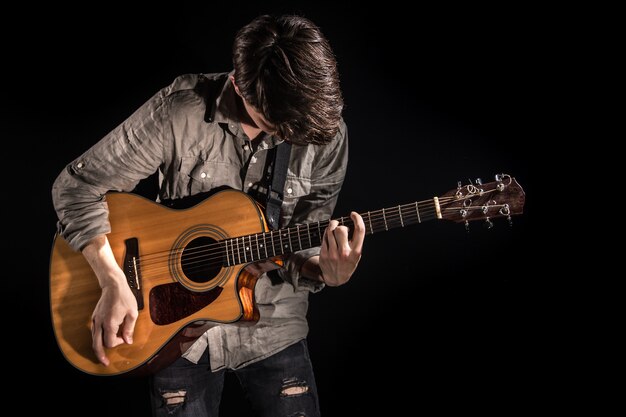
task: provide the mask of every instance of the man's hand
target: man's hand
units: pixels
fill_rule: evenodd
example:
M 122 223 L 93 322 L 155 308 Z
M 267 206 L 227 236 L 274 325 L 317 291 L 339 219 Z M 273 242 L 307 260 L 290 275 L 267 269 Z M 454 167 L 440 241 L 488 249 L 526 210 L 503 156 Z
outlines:
M 104 350 L 125 343 L 131 344 L 138 313 L 137 302 L 130 288 L 123 272 L 116 261 L 106 236 L 102 235 L 95 238 L 83 248 L 82 252 L 97 276 L 102 292 L 99 300 L 92 315 L 92 347 L 99 361 L 107 367 L 110 363 Z
M 106 355 L 105 348 L 111 348 L 119 345 L 123 343 L 132 344 L 134 329 L 138 315 L 138 309 L 136 300 L 125 280 L 119 283 L 112 282 L 102 288 L 102 293 L 92 315 L 92 347 L 99 361 L 107 367 L 110 362 Z
M 361 257 L 362 249 L 365 233 L 365 226 L 362 218 L 357 212 L 352 212 L 351 217 L 354 223 L 353 235 L 351 241 L 349 238 L 349 229 L 345 226 L 340 226 L 336 220 L 331 220 L 325 231 L 321 247 L 319 259 L 319 266 L 321 270 L 323 281 L 330 286 L 338 286 L 344 284 L 349 280 L 356 268 Z

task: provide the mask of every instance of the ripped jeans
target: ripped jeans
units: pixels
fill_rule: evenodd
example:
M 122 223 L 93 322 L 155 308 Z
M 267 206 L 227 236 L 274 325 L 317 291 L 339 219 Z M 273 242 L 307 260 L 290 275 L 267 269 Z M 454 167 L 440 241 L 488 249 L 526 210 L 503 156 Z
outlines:
M 212 372 L 209 365 L 208 348 L 196 365 L 184 358 L 180 358 L 171 365 L 152 376 L 150 392 L 152 408 L 154 417 L 176 416 L 185 417 L 218 417 L 224 381 L 225 372 L 234 372 L 253 408 L 260 417 L 319 417 L 320 413 L 316 386 L 306 340 L 301 340 L 272 356 L 237 370 L 223 370 Z

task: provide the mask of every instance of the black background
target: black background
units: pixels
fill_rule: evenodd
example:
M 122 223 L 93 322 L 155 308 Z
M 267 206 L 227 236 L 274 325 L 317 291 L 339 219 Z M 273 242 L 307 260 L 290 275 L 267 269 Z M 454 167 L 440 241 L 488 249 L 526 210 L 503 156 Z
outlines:
M 419 6 L 410 11 L 390 1 L 376 6 L 300 5 L 296 2 L 265 2 L 264 6 L 227 5 L 199 6 L 181 2 L 142 10 L 93 4 L 87 9 L 50 7 L 15 11 L 16 30 L 3 29 L 5 61 L 5 157 L 12 171 L 5 179 L 5 202 L 12 212 L 3 249 L 14 268 L 6 277 L 5 315 L 12 354 L 7 365 L 28 406 L 45 397 L 45 407 L 53 414 L 102 416 L 149 415 L 146 380 L 87 376 L 73 369 L 60 355 L 50 325 L 48 293 L 48 263 L 56 219 L 49 194 L 53 180 L 64 165 L 92 145 L 162 87 L 182 73 L 229 71 L 231 42 L 236 30 L 260 13 L 299 13 L 319 24 L 337 54 L 346 105 L 345 114 L 350 136 L 350 164 L 336 216 L 431 198 L 479 176 L 486 182 L 502 171 L 516 177 L 527 193 L 525 213 L 516 217 L 512 228 L 501 218 L 490 231 L 473 222 L 469 235 L 460 224 L 433 222 L 367 237 L 360 266 L 349 284 L 310 296 L 310 344 L 324 416 L 357 415 L 381 408 L 388 415 L 429 410 L 495 412 L 526 407 L 540 393 L 525 381 L 534 378 L 545 335 L 537 321 L 543 287 L 535 269 L 541 250 L 533 241 L 538 168 L 531 162 L 545 139 L 541 126 L 546 114 L 540 84 L 547 57 L 540 35 L 544 26 L 541 10 L 443 6 L 439 8 Z M 223 416 L 250 416 L 238 385 L 229 377 L 223 403 Z

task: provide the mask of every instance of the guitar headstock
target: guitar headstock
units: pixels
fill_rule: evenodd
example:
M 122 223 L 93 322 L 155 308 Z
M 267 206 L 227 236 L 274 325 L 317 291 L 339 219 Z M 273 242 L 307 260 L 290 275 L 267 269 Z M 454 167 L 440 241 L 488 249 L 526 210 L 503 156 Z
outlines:
M 483 184 L 479 178 L 474 184 L 463 185 L 459 182 L 457 188 L 442 195 L 439 199 L 442 219 L 457 222 L 464 222 L 467 228 L 470 221 L 485 220 L 487 227 L 492 227 L 491 218 L 506 217 L 511 223 L 511 216 L 522 214 L 525 201 L 525 193 L 514 177 L 507 174 L 496 174 L 495 181 Z

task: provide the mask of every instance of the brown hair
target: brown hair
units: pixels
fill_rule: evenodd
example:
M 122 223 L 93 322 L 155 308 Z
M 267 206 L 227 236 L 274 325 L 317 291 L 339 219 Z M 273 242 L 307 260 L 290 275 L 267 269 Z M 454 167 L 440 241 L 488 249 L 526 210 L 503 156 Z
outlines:
M 330 142 L 339 130 L 343 105 L 335 56 L 328 42 L 316 25 L 306 18 L 290 15 L 275 17 L 264 15 L 258 17 L 237 32 L 233 46 L 233 63 L 237 87 L 245 100 L 263 115 L 266 120 L 276 126 L 278 136 L 297 144 L 325 144 Z

